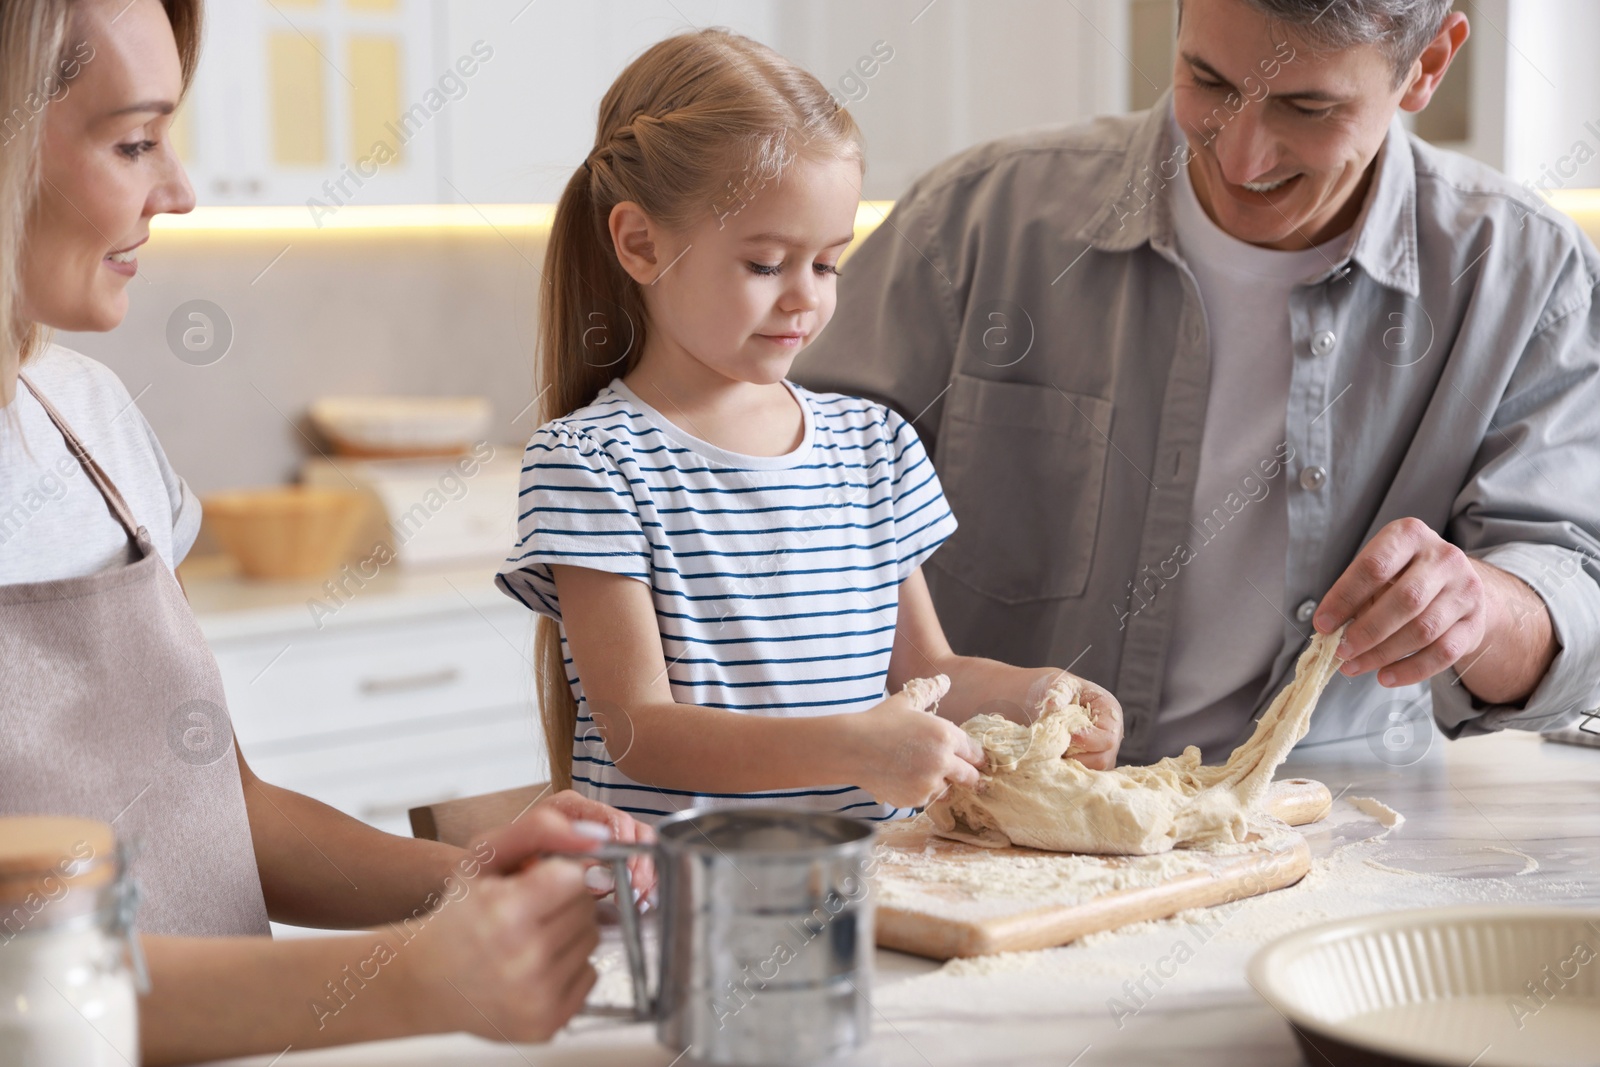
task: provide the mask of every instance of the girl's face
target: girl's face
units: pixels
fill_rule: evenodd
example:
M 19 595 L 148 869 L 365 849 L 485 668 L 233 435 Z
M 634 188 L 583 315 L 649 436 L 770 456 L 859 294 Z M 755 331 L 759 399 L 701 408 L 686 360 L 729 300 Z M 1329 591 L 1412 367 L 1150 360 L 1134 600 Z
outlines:
M 640 284 L 650 321 L 649 344 L 676 363 L 689 358 L 720 377 L 753 384 L 774 384 L 786 377 L 797 354 L 818 335 L 835 311 L 838 259 L 852 239 L 862 177 L 860 164 L 850 159 L 812 160 L 801 158 L 783 171 L 780 178 L 734 190 L 706 211 L 705 219 L 676 231 L 661 231 L 638 215 L 637 231 L 613 224 L 620 260 Z M 649 264 L 631 263 L 630 243 L 648 230 Z
M 66 91 L 33 120 L 44 122 L 40 194 L 28 221 L 27 250 L 21 270 L 22 312 L 29 320 L 60 329 L 105 331 L 119 325 L 127 309 L 126 285 L 138 270 L 134 250 L 149 237 L 149 219 L 161 212 L 183 213 L 194 207 L 193 191 L 165 135 L 182 88 L 181 65 L 173 33 L 160 0 L 85 0 L 74 6 L 73 37 L 84 42 L 72 54 L 77 70 Z

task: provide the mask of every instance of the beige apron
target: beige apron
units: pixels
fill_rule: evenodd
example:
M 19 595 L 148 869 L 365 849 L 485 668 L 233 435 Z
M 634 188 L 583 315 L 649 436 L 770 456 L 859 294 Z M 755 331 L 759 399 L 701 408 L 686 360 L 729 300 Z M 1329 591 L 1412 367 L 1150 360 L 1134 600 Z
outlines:
M 88 817 L 112 823 L 118 837 L 139 849 L 132 871 L 143 892 L 137 926 L 150 934 L 205 936 L 264 934 L 269 930 L 220 674 L 179 585 L 111 481 L 51 404 L 24 379 L 135 546 L 136 561 L 83 577 L 0 586 L 0 815 L 49 814 Z

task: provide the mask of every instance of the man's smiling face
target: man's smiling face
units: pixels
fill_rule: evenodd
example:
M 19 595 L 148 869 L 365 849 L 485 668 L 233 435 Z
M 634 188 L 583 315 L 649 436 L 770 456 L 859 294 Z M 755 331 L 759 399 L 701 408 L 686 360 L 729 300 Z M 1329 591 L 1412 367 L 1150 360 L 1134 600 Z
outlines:
M 1265 15 L 1243 0 L 1185 0 L 1182 6 L 1174 78 L 1174 108 L 1192 152 L 1188 171 L 1198 197 L 1211 219 L 1236 239 L 1281 250 L 1306 248 L 1337 236 L 1353 223 L 1361 208 L 1371 167 L 1398 107 L 1410 97 L 1420 63 L 1397 85 L 1391 60 L 1375 45 L 1359 45 L 1332 52 L 1317 52 L 1289 26 Z

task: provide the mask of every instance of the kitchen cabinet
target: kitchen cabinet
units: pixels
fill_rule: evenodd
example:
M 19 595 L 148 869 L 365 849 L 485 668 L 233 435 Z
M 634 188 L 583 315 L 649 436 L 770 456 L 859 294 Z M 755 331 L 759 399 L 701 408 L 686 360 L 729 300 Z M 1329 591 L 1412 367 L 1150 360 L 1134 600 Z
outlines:
M 290 204 L 336 208 L 347 203 L 416 203 L 436 199 L 441 116 L 466 82 L 453 65 L 440 71 L 434 51 L 435 4 L 430 0 L 231 0 L 206 6 L 204 45 L 194 84 L 174 124 L 173 139 L 193 181 L 201 204 Z
M 596 103 L 615 76 L 646 45 L 693 23 L 728 25 L 766 40 L 771 35 L 770 3 L 685 0 L 677 7 L 654 0 L 619 0 L 594 4 L 536 5 L 523 0 L 233 0 L 207 6 L 205 44 L 193 87 L 175 123 L 173 137 L 203 205 L 305 205 L 317 220 L 347 204 L 552 201 L 592 143 Z
M 1070 6 L 1044 0 L 1019 0 L 1003 5 L 965 0 L 807 0 L 803 4 L 776 0 L 610 0 L 585 4 L 527 4 L 525 0 L 483 0 L 446 5 L 444 30 L 452 55 L 473 40 L 486 40 L 496 51 L 467 98 L 450 112 L 451 145 L 442 158 L 445 200 L 555 202 L 593 142 L 598 101 L 626 64 L 657 39 L 696 27 L 723 26 L 767 44 L 813 73 L 856 118 L 867 144 L 866 199 L 897 198 L 917 175 L 964 147 L 1031 125 L 1064 122 L 1124 108 L 1118 0 L 1078 0 Z
M 238 745 L 254 771 L 265 781 L 309 795 L 382 830 L 409 837 L 408 809 L 419 804 L 525 785 L 549 778 L 534 692 L 532 657 L 534 615 L 491 587 L 492 563 L 453 571 L 383 573 L 363 583 L 353 571 L 326 584 L 314 582 L 245 583 L 220 561 L 202 560 L 183 567 L 184 579 L 201 628 L 220 666 Z
M 1029 125 L 1070 121 L 1126 108 L 1126 0 L 1084 0 L 1069 6 L 1031 0 L 992 10 L 971 0 L 888 0 L 867 6 L 851 0 L 812 0 L 802 5 L 766 0 L 607 0 L 578 4 L 546 4 L 517 0 L 234 0 L 208 7 L 207 37 L 197 78 L 174 134 L 202 204 L 290 204 L 318 213 L 350 203 L 553 203 L 592 145 L 598 101 L 625 65 L 658 39 L 696 27 L 723 26 L 766 43 L 812 71 L 857 117 L 869 145 L 868 199 L 896 198 L 916 175 L 961 148 Z M 400 161 L 375 163 L 372 148 L 380 140 L 394 148 L 401 127 L 407 139 Z
M 721 25 L 763 41 L 805 66 L 851 108 L 869 143 L 868 199 L 895 199 L 914 176 L 963 147 L 1021 128 L 1148 106 L 1170 82 L 1176 0 L 1084 0 L 1068 5 L 1022 0 L 1001 9 L 967 0 L 887 0 L 867 6 L 851 0 L 810 0 L 804 5 L 768 0 L 617 0 L 555 5 L 515 0 L 232 0 L 208 6 L 206 40 L 197 79 L 173 132 L 202 204 L 291 204 L 322 212 L 348 204 L 553 202 L 591 145 L 598 100 L 622 68 L 653 41 L 691 27 Z M 1596 184 L 1600 155 L 1594 151 L 1593 68 L 1584 51 L 1597 17 L 1589 0 L 1480 0 L 1466 8 L 1475 26 L 1470 45 L 1434 105 L 1411 121 L 1425 138 L 1504 168 L 1520 180 L 1565 188 Z
M 541 777 L 532 708 L 524 701 L 526 662 L 486 631 L 497 622 L 511 630 L 524 609 L 515 604 L 487 619 L 467 610 L 398 623 L 361 625 L 314 640 L 271 632 L 216 647 L 240 743 L 257 772 L 275 784 L 310 794 L 386 831 L 410 834 L 406 810 L 418 804 L 523 784 Z
M 474 0 L 470 3 L 440 3 L 442 51 L 455 57 L 480 40 L 495 53 L 472 83 L 470 93 L 448 113 L 449 144 L 440 161 L 440 201 L 483 203 L 512 202 L 554 203 L 593 145 L 599 101 L 615 79 L 631 60 L 659 39 L 696 27 L 722 26 L 782 49 L 774 34 L 780 0 L 601 0 L 582 3 L 531 3 L 526 0 Z

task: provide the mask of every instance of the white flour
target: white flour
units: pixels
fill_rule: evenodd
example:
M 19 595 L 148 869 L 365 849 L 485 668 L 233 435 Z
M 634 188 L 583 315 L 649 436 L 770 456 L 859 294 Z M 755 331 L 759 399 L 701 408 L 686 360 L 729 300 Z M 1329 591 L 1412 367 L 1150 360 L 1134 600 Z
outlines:
M 1107 1013 L 1121 1026 L 1132 1025 L 1143 1007 L 1159 997 L 1165 1008 L 1249 994 L 1245 973 L 1247 962 L 1262 945 L 1298 929 L 1339 918 L 1411 908 L 1470 903 L 1559 902 L 1584 895 L 1580 882 L 1468 874 L 1448 875 L 1409 870 L 1396 864 L 1405 862 L 1381 836 L 1352 843 L 1322 842 L 1328 853 L 1315 858 L 1311 872 L 1295 886 L 1213 908 L 1192 909 L 1171 918 L 1092 935 L 1060 948 L 951 961 L 929 972 L 878 985 L 873 1002 L 889 1019 L 934 1017 L 955 1020 L 986 1005 L 1005 1004 L 1008 1013 L 1050 1012 L 1058 1015 Z M 1359 808 L 1339 801 L 1329 821 L 1307 829 L 1325 838 L 1321 830 L 1372 824 Z M 981 997 L 975 997 L 973 978 L 981 978 Z M 1513 850 L 1490 846 L 1492 851 L 1510 854 Z M 1381 850 L 1389 864 L 1375 859 Z
M 1540 867 L 1539 861 L 1526 853 L 1514 848 L 1497 846 L 1484 846 L 1484 850 L 1509 855 L 1524 861 L 1524 865 L 1522 869 L 1516 872 L 1516 876 L 1523 876 L 1538 871 Z
M 1108 861 L 1100 857 L 1065 854 L 1041 855 L 997 851 L 964 855 L 958 863 L 927 856 L 894 865 L 894 880 L 875 882 L 877 907 L 887 906 L 951 919 L 974 919 L 1017 910 L 1019 904 L 1076 904 L 1122 889 L 1155 885 L 1203 866 L 1204 857 L 1181 849 L 1166 853 Z
M 1242 854 L 1279 847 L 1292 832 L 1278 820 L 1257 815 L 1249 825 L 1259 838 L 1251 843 L 1213 842 L 1206 847 L 1186 848 L 1146 856 L 1109 856 L 971 849 L 932 838 L 919 855 L 880 846 L 881 877 L 874 879 L 877 906 L 952 919 L 969 921 L 1013 914 L 1043 905 L 1071 906 L 1120 890 L 1158 885 L 1183 875 L 1214 866 L 1216 856 Z
M 1368 856 L 1364 861 L 1368 867 L 1388 874 L 1409 877 L 1423 877 L 1421 873 L 1409 869 L 1396 867 L 1385 864 Z

